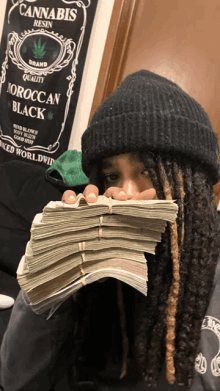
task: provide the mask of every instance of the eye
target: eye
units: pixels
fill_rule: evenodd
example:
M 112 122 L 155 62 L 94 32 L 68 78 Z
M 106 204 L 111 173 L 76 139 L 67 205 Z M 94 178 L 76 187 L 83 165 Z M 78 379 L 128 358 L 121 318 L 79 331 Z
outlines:
M 116 174 L 107 174 L 109 175 L 104 175 L 104 179 L 105 183 L 110 184 L 114 182 L 118 179 L 118 175 Z
M 147 176 L 145 177 L 149 177 L 149 173 L 148 173 L 147 169 L 145 169 L 142 171 L 142 175 Z

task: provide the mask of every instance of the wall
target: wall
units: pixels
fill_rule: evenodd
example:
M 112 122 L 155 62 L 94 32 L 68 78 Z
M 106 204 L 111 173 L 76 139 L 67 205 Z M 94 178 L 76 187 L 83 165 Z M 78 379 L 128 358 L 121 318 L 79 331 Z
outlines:
M 1 0 L 0 3 L 0 36 L 1 38 L 3 26 L 4 20 L 5 12 L 7 1 L 8 0 Z
M 86 60 L 84 70 L 81 88 L 77 105 L 76 115 L 74 121 L 68 149 L 74 149 L 81 150 L 81 136 L 88 124 L 91 109 L 94 95 L 99 72 L 107 35 L 112 12 L 114 4 L 114 0 L 99 0 L 98 3 L 94 22 L 93 26 Z

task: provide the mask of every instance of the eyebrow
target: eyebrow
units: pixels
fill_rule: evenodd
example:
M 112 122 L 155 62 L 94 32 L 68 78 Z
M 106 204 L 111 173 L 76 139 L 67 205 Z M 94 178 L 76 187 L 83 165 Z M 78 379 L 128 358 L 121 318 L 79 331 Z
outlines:
M 112 168 L 113 166 L 112 162 L 110 160 L 106 159 L 102 161 L 102 165 L 101 167 L 102 171 L 104 169 Z

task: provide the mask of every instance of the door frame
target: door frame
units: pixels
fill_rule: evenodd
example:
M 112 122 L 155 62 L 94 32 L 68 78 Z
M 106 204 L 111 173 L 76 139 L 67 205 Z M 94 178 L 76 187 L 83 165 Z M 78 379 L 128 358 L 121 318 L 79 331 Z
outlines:
M 122 72 L 131 33 L 136 11 L 138 6 L 139 0 L 115 0 L 109 27 L 108 33 L 104 50 L 97 83 L 90 114 L 90 120 L 96 110 L 106 97 L 117 88 L 121 81 Z

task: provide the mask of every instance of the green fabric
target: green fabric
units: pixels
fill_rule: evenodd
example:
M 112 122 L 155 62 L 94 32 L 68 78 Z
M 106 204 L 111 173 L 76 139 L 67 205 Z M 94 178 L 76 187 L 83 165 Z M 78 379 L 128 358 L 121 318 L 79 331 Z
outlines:
M 67 186 L 73 187 L 75 186 L 84 185 L 88 184 L 88 178 L 84 173 L 82 169 L 82 153 L 75 150 L 68 150 L 61 155 L 47 170 L 47 177 L 49 180 L 53 179 L 53 182 L 62 183 Z

